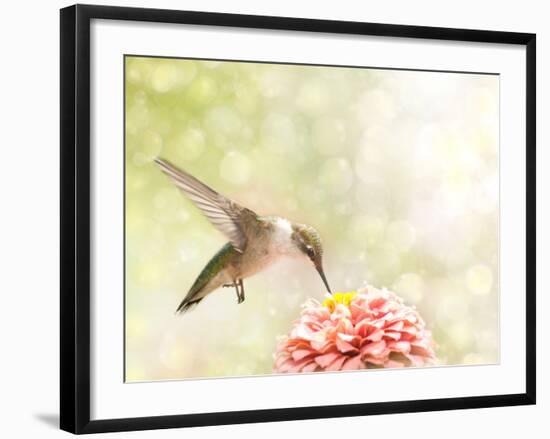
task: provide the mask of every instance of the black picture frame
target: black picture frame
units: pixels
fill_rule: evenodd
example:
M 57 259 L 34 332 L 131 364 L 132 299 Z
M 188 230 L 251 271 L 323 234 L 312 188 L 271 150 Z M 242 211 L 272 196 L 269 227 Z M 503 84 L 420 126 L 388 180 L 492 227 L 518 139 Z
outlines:
M 536 398 L 536 267 L 536 121 L 536 34 L 352 22 L 283 17 L 274 17 L 215 13 L 103 6 L 75 5 L 60 10 L 60 119 L 61 213 L 60 364 L 60 428 L 75 434 L 152 429 L 337 417 L 535 404 Z M 138 418 L 91 420 L 90 415 L 90 131 L 90 23 L 91 19 L 122 20 L 297 31 L 445 40 L 522 45 L 526 47 L 526 145 L 527 151 L 526 246 L 526 358 L 525 393 L 500 395 L 310 407 L 143 417 Z

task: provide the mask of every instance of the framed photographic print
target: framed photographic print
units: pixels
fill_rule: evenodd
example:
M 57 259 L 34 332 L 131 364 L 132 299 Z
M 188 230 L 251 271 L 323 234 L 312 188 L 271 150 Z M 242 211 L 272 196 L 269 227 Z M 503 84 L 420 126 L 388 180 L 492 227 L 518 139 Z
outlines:
M 534 34 L 196 12 L 78 5 L 61 11 L 61 428 L 74 433 L 86 433 L 515 405 L 535 403 L 535 38 Z

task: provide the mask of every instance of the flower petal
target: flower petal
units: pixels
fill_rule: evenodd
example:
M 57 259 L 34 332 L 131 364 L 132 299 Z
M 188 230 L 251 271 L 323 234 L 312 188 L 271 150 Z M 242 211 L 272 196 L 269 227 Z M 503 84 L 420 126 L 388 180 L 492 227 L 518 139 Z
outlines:
M 310 350 L 306 349 L 300 349 L 292 352 L 292 356 L 293 360 L 298 361 L 303 359 L 315 353 Z
M 386 348 L 386 343 L 384 340 L 380 340 L 380 341 L 367 344 L 361 348 L 361 354 L 364 355 L 380 356 L 385 350 Z
M 341 370 L 342 368 L 343 363 L 346 361 L 347 357 L 345 356 L 341 356 L 338 358 L 327 367 L 324 369 L 327 371 L 334 371 Z
M 342 370 L 353 370 L 364 369 L 364 364 L 361 359 L 361 355 L 357 355 L 355 356 L 350 358 L 346 361 L 342 367 Z
M 339 351 L 343 353 L 353 352 L 357 352 L 359 348 L 357 348 L 350 343 L 343 341 L 339 336 L 336 341 L 336 346 Z
M 326 354 L 315 357 L 315 362 L 324 369 L 342 355 L 338 352 L 331 352 Z
M 377 328 L 369 334 L 366 338 L 366 340 L 371 340 L 369 341 L 377 342 L 381 340 L 384 334 L 384 331 L 378 328 Z
M 304 373 L 315 372 L 318 368 L 318 364 L 314 361 L 312 361 L 312 362 L 304 366 L 301 371 Z
M 405 341 L 395 341 L 393 342 L 388 342 L 387 345 L 388 349 L 392 351 L 398 352 L 409 353 L 411 350 L 411 345 L 409 342 Z

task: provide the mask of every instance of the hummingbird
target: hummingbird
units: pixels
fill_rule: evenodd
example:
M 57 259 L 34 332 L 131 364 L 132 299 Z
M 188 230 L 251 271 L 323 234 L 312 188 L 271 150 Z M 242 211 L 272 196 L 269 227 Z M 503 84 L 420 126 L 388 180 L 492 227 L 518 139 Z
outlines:
M 328 291 L 331 293 L 322 265 L 323 249 L 319 233 L 310 225 L 295 223 L 278 216 L 261 216 L 224 196 L 168 161 L 157 157 L 154 161 L 172 181 L 195 205 L 214 226 L 225 235 L 229 240 L 210 260 L 200 273 L 186 295 L 177 308 L 176 313 L 183 313 L 195 306 L 209 294 L 221 287 L 235 287 L 238 305 L 245 300 L 243 280 L 264 270 L 282 257 L 291 257 L 308 261 L 315 267 Z

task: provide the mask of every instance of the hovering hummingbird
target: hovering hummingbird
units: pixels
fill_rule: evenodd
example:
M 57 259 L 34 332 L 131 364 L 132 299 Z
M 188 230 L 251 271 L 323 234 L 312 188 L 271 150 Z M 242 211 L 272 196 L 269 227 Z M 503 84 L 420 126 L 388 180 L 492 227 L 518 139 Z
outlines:
M 155 161 L 159 166 L 202 212 L 211 223 L 229 238 L 229 242 L 220 249 L 205 266 L 178 307 L 176 312 L 184 312 L 196 305 L 205 297 L 219 287 L 235 287 L 238 304 L 242 303 L 245 299 L 243 280 L 263 270 L 283 256 L 297 257 L 311 261 L 321 277 L 328 291 L 331 292 L 322 265 L 323 250 L 320 237 L 317 231 L 309 225 L 293 223 L 284 218 L 276 216 L 261 216 L 225 197 L 184 171 L 164 159 L 156 158 Z

